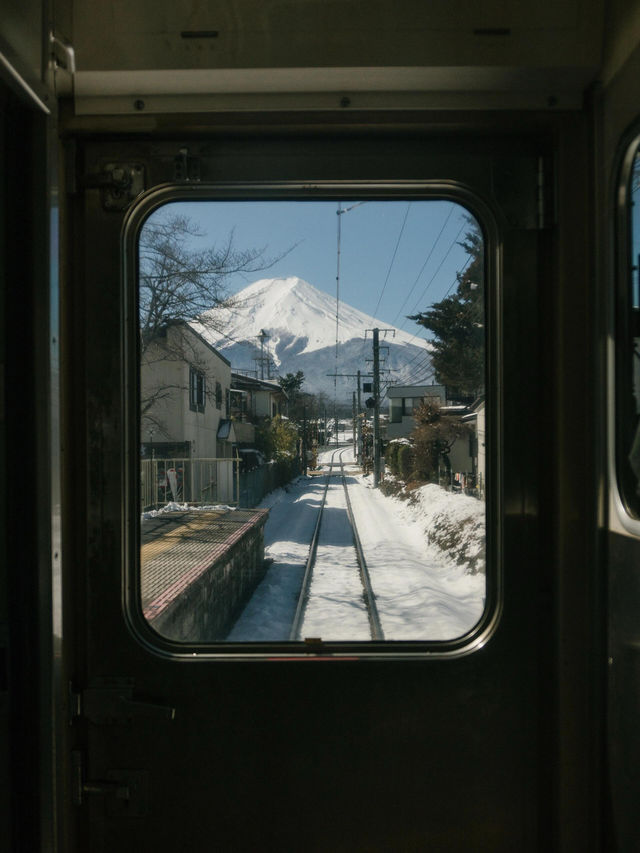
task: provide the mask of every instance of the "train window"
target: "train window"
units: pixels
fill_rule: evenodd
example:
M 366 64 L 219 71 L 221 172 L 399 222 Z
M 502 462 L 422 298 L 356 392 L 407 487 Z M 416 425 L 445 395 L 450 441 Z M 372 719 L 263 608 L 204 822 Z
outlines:
M 637 139 L 628 153 L 622 185 L 624 225 L 622 231 L 621 285 L 619 293 L 617 316 L 617 355 L 616 360 L 618 413 L 617 424 L 617 455 L 619 488 L 628 513 L 635 518 L 640 518 L 640 149 Z
M 173 643 L 224 645 L 225 650 L 304 641 L 306 649 L 333 643 L 445 643 L 471 636 L 484 615 L 487 596 L 486 505 L 492 486 L 487 450 L 485 239 L 479 220 L 453 199 L 426 199 L 422 196 L 236 199 L 176 199 L 154 208 L 137 229 L 137 307 L 139 351 L 138 422 L 139 605 L 150 628 Z

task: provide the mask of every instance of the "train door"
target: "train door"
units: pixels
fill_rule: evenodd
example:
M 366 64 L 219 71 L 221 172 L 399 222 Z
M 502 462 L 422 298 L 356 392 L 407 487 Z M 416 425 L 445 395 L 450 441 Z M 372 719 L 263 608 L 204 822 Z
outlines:
M 636 724 L 639 708 L 638 614 L 640 607 L 640 531 L 638 494 L 638 423 L 640 392 L 638 381 L 640 360 L 639 294 L 640 226 L 638 217 L 640 176 L 638 105 L 640 96 L 638 84 L 639 55 L 637 48 L 629 57 L 616 56 L 619 73 L 610 75 L 600 101 L 601 153 L 605 177 L 602 189 L 602 210 L 608 210 L 612 227 L 602 234 L 609 251 L 603 269 L 603 316 L 607 316 L 608 368 L 607 398 L 602 402 L 607 411 L 609 480 L 607 559 L 608 605 L 608 756 L 611 785 L 611 809 L 612 835 L 620 851 L 638 850 L 638 833 L 635 806 L 640 788 L 640 746 Z
M 486 850 L 595 849 L 599 809 L 583 773 L 595 743 L 581 710 L 587 693 L 584 671 L 570 668 L 583 654 L 588 630 L 560 628 L 563 608 L 583 605 L 559 596 L 555 508 L 579 465 L 576 451 L 559 467 L 550 428 L 562 402 L 562 384 L 553 379 L 560 313 L 557 285 L 569 269 L 580 278 L 581 250 L 559 254 L 551 201 L 550 163 L 555 154 L 561 211 L 584 204 L 586 190 L 574 167 L 576 152 L 584 156 L 585 136 L 581 120 L 568 116 L 554 127 L 523 119 L 516 132 L 506 117 L 456 135 L 424 126 L 326 128 L 317 136 L 298 130 L 276 134 L 207 132 L 200 125 L 195 136 L 101 138 L 93 132 L 68 140 L 67 200 L 71 280 L 64 294 L 65 449 L 65 533 L 69 547 L 65 581 L 74 601 L 70 707 L 74 745 L 71 819 L 82 851 L 318 850 Z M 336 198 L 411 186 L 468 201 L 481 220 L 491 258 L 490 430 L 487 442 L 493 465 L 490 509 L 490 602 L 482 630 L 469 639 L 439 647 L 355 649 L 241 646 L 225 652 L 200 643 L 181 650 L 140 631 L 132 617 L 139 511 L 130 494 L 138 469 L 130 355 L 137 333 L 129 315 L 128 230 L 137 205 L 157 194 L 188 191 L 197 180 L 198 192 L 248 194 L 317 192 L 327 184 Z M 584 245 L 583 219 L 566 217 L 563 233 L 576 248 Z M 552 142 L 559 130 L 566 142 L 555 152 Z M 584 414 L 585 403 L 576 392 L 571 402 Z M 582 549 L 581 534 L 574 530 L 574 545 Z
M 0 528 L 0 777 L 0 835 L 8 849 L 51 849 L 55 843 L 57 773 L 54 763 L 56 729 L 60 729 L 57 700 L 60 685 L 59 650 L 53 635 L 60 641 L 59 580 L 60 551 L 59 528 L 57 333 L 57 278 L 56 109 L 53 74 L 44 5 L 37 0 L 23 4 L 6 4 L 0 24 L 0 371 L 2 378 L 2 409 L 0 432 L 1 523 Z M 31 504 L 30 523 L 17 507 Z

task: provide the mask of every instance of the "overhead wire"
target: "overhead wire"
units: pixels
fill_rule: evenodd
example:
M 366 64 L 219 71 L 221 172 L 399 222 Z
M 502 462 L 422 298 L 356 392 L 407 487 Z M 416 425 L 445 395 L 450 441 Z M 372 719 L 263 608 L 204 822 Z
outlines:
M 373 312 L 375 318 L 387 285 L 390 275 L 397 253 L 402 237 L 412 203 L 408 202 L 407 207 L 399 234 L 386 276 L 377 304 Z
M 463 222 L 454 239 L 451 243 L 447 251 L 422 293 L 420 297 L 412 309 L 412 313 L 415 312 L 418 306 L 424 299 L 428 290 L 456 244 L 460 235 L 465 227 L 466 223 Z M 409 318 L 407 317 L 400 328 L 404 326 Z
M 452 204 L 448 214 L 432 246 L 430 251 L 417 276 L 410 290 L 395 316 L 392 322 L 394 326 L 403 309 L 413 292 L 436 247 L 440 238 L 446 227 L 456 205 Z
M 431 357 L 431 351 L 426 353 L 421 348 L 405 365 L 405 369 L 411 366 L 415 362 L 419 360 L 413 369 L 414 373 L 407 378 L 404 382 L 411 381 L 417 383 L 425 379 L 433 377 L 434 373 L 431 369 L 423 376 L 416 378 L 415 371 L 419 371 L 430 363 Z M 473 258 L 469 256 L 466 261 L 461 270 L 457 273 L 455 278 L 444 295 L 443 300 L 449 294 L 452 289 L 459 281 L 459 276 L 463 274 Z M 417 331 L 412 337 L 409 343 L 418 337 L 420 331 Z M 424 343 L 428 343 L 428 339 L 420 338 Z
M 443 297 L 444 298 L 458 282 L 458 276 L 462 275 L 472 260 L 471 254 L 467 259 L 461 270 L 456 274 L 456 277 L 448 289 L 446 293 Z M 412 337 L 409 343 L 415 339 L 419 334 L 418 330 Z M 411 361 L 415 360 L 415 356 L 413 360 Z

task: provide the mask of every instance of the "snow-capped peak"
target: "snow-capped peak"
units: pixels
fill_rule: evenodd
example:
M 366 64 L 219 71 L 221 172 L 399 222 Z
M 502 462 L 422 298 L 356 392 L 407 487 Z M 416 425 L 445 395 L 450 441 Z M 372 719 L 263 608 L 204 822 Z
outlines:
M 305 374 L 305 390 L 316 392 L 334 384 L 325 377 L 339 366 L 339 372 L 367 371 L 366 359 L 371 357 L 371 329 L 378 328 L 389 329 L 387 324 L 341 301 L 336 324 L 336 297 L 313 286 L 298 276 L 257 280 L 233 296 L 228 307 L 207 312 L 196 325 L 201 334 L 230 359 L 234 369 L 255 369 L 258 361 L 263 371 L 266 357 L 280 375 L 302 369 Z M 389 365 L 399 374 L 394 381 L 409 380 L 410 372 L 402 368 L 426 350 L 424 342 L 410 333 L 394 328 L 395 335 L 386 332 L 384 344 L 390 346 Z M 338 333 L 340 361 L 336 366 L 336 325 Z
M 255 338 L 264 330 L 269 335 L 272 347 L 285 338 L 288 345 L 306 338 L 305 346 L 297 351 L 299 355 L 336 345 L 336 297 L 319 290 L 299 277 L 291 276 L 284 278 L 262 279 L 251 284 L 236 294 L 225 318 L 225 333 L 231 338 L 238 340 Z M 388 325 L 340 301 L 338 315 L 338 338 L 340 342 L 365 337 L 366 330 Z M 395 343 L 416 343 L 413 336 L 401 330 L 395 329 Z M 232 341 L 222 339 L 214 343 L 221 348 L 229 347 Z

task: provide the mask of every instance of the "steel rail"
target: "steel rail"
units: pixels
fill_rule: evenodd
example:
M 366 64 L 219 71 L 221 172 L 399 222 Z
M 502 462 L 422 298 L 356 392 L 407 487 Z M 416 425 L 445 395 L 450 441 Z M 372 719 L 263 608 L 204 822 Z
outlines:
M 294 617 L 289 637 L 290 642 L 298 640 L 308 596 L 316 556 L 319 534 L 330 481 L 331 474 L 334 463 L 333 460 L 337 451 L 334 451 L 332 458 L 328 475 L 310 546 L 309 553 L 306 563 L 302 584 Z
M 340 463 L 342 482 L 345 493 L 347 508 L 347 513 L 351 527 L 360 570 L 360 577 L 364 591 L 364 598 L 370 625 L 372 640 L 384 640 L 384 636 L 367 565 L 353 512 L 344 470 L 344 465 L 341 452 L 340 457 Z
M 339 453 L 340 476 L 345 493 L 347 510 L 347 517 L 352 531 L 353 541 L 359 567 L 359 574 L 363 589 L 363 595 L 370 627 L 371 635 L 373 640 L 384 640 L 384 634 L 382 629 L 368 570 L 351 505 L 342 458 L 343 449 L 334 451 L 330 464 L 321 504 L 316 521 L 297 605 L 289 636 L 289 641 L 296 641 L 300 639 L 300 632 L 309 596 L 309 592 L 316 558 L 319 535 L 331 477 L 335 464 L 335 455 Z

